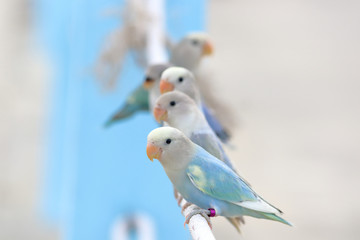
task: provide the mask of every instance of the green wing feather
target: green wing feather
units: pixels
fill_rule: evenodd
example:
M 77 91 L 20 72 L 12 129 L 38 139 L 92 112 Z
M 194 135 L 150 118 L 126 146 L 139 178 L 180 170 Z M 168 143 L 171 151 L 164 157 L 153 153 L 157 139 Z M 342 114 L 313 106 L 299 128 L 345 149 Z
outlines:
M 132 116 L 136 113 L 140 111 L 148 111 L 149 109 L 148 97 L 149 95 L 148 91 L 147 91 L 142 85 L 137 88 L 130 94 L 126 100 L 125 104 L 105 123 L 105 127 L 108 127 L 114 123 L 128 118 Z

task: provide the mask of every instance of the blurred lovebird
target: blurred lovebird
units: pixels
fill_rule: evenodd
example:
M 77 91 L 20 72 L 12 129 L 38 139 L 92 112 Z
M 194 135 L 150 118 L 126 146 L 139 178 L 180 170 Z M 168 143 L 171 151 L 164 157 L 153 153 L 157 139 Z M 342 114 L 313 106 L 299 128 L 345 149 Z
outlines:
M 202 32 L 194 32 L 188 34 L 177 44 L 171 49 L 170 61 L 173 65 L 178 66 L 184 67 L 192 71 L 197 69 L 201 60 L 203 56 L 211 55 L 213 52 L 213 47 L 211 43 L 207 34 Z
M 173 61 L 178 64 L 183 64 L 192 69 L 197 68 L 202 58 L 212 53 L 212 47 L 208 38 L 204 33 L 190 33 L 183 38 L 180 42 L 173 47 L 171 52 L 171 64 L 157 64 L 149 66 L 146 71 L 145 82 L 140 86 L 130 93 L 125 103 L 105 124 L 105 126 L 109 126 L 116 122 L 130 117 L 140 111 L 145 111 L 152 110 L 153 104 L 160 93 L 158 91 L 159 85 L 159 79 L 163 71 L 172 64 Z
M 181 92 L 173 91 L 162 95 L 158 98 L 153 112 L 155 119 L 159 122 L 164 121 L 171 127 L 176 128 L 181 131 L 192 141 L 203 148 L 208 152 L 225 163 L 233 170 L 236 172 L 233 167 L 230 160 L 224 151 L 218 138 L 208 124 L 203 114 L 194 101 L 187 95 Z M 245 223 L 242 217 L 228 219 L 239 232 L 240 230 L 240 222 Z
M 191 217 L 196 214 L 200 214 L 207 219 L 213 216 L 237 217 L 245 215 L 263 219 L 278 221 L 291 226 L 291 224 L 282 218 L 276 215 L 283 212 L 268 203 L 252 190 L 248 184 L 244 181 L 230 168 L 224 163 L 187 138 L 180 130 L 170 127 L 160 127 L 150 132 L 147 138 L 147 146 L 146 151 L 148 157 L 152 162 L 154 158 L 159 160 L 169 178 L 178 192 L 189 202 L 194 204 L 201 208 L 190 213 L 186 218 L 185 223 L 188 223 Z
M 180 67 L 170 67 L 163 72 L 161 77 L 160 86 L 160 92 L 164 93 L 175 90 L 182 92 L 186 94 L 191 97 L 202 110 L 204 114 L 206 119 L 210 126 L 219 138 L 225 143 L 231 138 L 228 132 L 217 119 L 210 109 L 203 103 L 200 94 L 199 90 L 196 84 L 196 80 L 194 76 L 188 69 Z

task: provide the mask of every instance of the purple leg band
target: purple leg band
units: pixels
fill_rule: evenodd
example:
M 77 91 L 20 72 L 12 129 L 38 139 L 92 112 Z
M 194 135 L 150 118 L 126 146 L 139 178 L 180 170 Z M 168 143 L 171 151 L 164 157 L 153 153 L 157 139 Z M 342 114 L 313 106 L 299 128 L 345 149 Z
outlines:
M 216 212 L 215 209 L 211 208 L 207 209 L 211 212 L 210 213 L 209 217 L 215 217 L 216 216 Z

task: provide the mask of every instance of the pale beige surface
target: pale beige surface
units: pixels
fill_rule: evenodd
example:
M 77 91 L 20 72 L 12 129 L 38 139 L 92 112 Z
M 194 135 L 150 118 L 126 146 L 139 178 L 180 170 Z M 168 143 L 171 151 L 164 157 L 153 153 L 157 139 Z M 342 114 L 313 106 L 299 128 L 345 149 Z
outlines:
M 209 29 L 216 46 L 216 52 L 213 58 L 207 62 L 216 82 L 216 90 L 235 111 L 240 121 L 240 125 L 234 134 L 233 144 L 238 146 L 236 150 L 228 150 L 229 154 L 242 174 L 263 197 L 284 211 L 284 217 L 294 223 L 296 227 L 291 228 L 279 223 L 248 218 L 241 237 L 228 224 L 218 219 L 214 220 L 215 232 L 218 239 L 307 239 L 359 239 L 360 231 L 359 182 L 360 104 L 359 41 L 360 6 L 358 1 L 267 1 L 211 0 L 209 8 Z M 43 74 L 26 42 L 28 35 L 26 28 L 28 20 L 25 16 L 23 0 L 10 1 L 2 0 L 0 4 L 0 159 L 0 240 L 37 239 L 56 239 L 56 233 L 35 219 L 40 183 L 39 175 L 42 165 L 44 111 L 47 87 Z
M 218 93 L 235 109 L 241 124 L 235 133 L 234 143 L 239 147 L 236 151 L 228 151 L 241 173 L 263 197 L 284 211 L 284 217 L 295 224 L 293 228 L 277 223 L 247 218 L 242 237 L 238 236 L 226 222 L 220 225 L 215 222 L 215 232 L 219 239 L 308 239 L 359 239 L 360 233 L 359 178 L 360 158 L 360 71 L 359 67 L 360 46 L 360 1 L 264 1 L 242 1 L 232 0 L 218 1 L 212 0 L 209 6 L 209 29 L 217 47 L 215 56 L 208 62 L 215 76 Z
M 45 105 L 47 85 L 44 76 L 44 67 L 40 62 L 37 55 L 29 45 L 30 39 L 29 28 L 30 20 L 26 1 L 22 0 L 7 1 L 0 1 L 0 134 L 0 240 L 17 240 L 28 239 L 33 240 L 56 239 L 56 234 L 53 229 L 45 225 L 38 217 L 39 199 L 40 195 L 43 147 L 44 141 L 43 135 L 45 119 Z

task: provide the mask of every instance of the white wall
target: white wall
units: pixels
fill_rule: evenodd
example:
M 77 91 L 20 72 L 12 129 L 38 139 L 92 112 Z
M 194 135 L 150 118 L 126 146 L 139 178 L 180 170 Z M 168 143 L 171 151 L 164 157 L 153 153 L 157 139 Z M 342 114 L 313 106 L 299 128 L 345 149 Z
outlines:
M 278 223 L 246 218 L 247 223 L 243 230 L 243 239 L 315 239 L 358 239 L 359 234 L 360 206 L 357 202 L 360 196 L 358 188 L 360 161 L 359 145 L 360 141 L 360 73 L 359 69 L 360 43 L 360 1 L 284 1 L 263 1 L 211 0 L 209 11 L 209 30 L 214 39 L 216 49 L 214 57 L 208 61 L 214 76 L 213 80 L 217 90 L 236 112 L 240 122 L 235 134 L 234 144 L 238 146 L 237 151 L 228 151 L 240 171 L 262 196 L 285 212 L 284 217 L 296 225 L 293 229 Z M 224 223 L 220 226 L 215 224 L 215 230 L 219 239 L 239 239 L 229 224 Z

